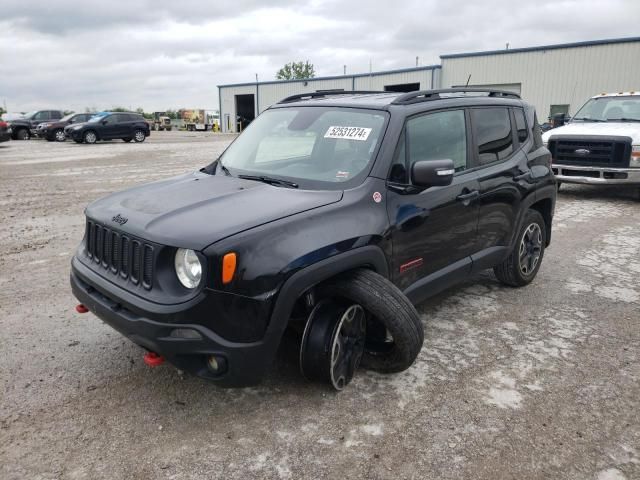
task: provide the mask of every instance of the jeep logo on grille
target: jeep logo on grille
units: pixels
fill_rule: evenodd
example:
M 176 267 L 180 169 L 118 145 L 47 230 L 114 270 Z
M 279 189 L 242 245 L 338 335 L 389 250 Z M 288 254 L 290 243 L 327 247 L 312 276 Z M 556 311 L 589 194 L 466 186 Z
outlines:
M 112 221 L 122 226 L 123 225 L 126 223 L 127 223 L 128 219 L 125 217 L 123 217 L 119 214 L 118 214 L 113 217 L 112 216 Z
M 591 152 L 591 151 L 587 149 L 582 148 L 580 149 L 576 149 L 574 153 L 580 156 L 586 156 L 590 154 Z

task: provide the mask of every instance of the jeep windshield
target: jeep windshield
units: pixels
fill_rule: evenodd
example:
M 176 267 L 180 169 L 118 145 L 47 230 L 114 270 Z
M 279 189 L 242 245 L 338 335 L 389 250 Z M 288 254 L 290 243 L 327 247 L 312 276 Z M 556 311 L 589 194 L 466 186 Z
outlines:
M 358 184 L 366 177 L 374 159 L 384 132 L 388 114 L 383 111 L 334 107 L 284 107 L 265 111 L 231 144 L 218 160 L 217 164 L 210 166 L 211 173 L 244 177 L 278 186 L 294 183 L 302 188 L 315 189 L 341 189 Z
M 590 99 L 576 114 L 572 121 L 587 122 L 633 122 L 640 121 L 640 95 L 630 95 L 628 96 L 604 96 Z

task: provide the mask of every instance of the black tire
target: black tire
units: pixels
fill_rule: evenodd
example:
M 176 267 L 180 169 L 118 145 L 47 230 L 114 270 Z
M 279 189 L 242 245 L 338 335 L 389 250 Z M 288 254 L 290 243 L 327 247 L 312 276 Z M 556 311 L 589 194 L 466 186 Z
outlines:
M 123 141 L 127 143 L 131 142 L 132 140 L 132 138 L 122 138 Z
M 91 130 L 89 130 L 83 133 L 83 141 L 88 144 L 95 144 L 97 140 L 97 133 Z
M 138 129 L 134 132 L 134 134 L 133 138 L 136 143 L 140 143 L 145 141 L 146 137 L 144 130 Z
M 383 373 L 391 373 L 403 371 L 412 365 L 420 351 L 424 340 L 424 333 L 422 324 L 418 313 L 407 297 L 391 281 L 368 269 L 358 269 L 339 276 L 324 283 L 319 289 L 320 298 L 333 297 L 344 298 L 362 306 L 368 314 L 367 331 L 374 332 L 379 329 L 369 327 L 384 325 L 385 337 L 387 330 L 394 341 L 387 342 L 384 349 L 377 348 L 374 338 L 367 337 L 364 354 L 361 363 L 363 367 Z
M 31 137 L 29 130 L 26 128 L 20 128 L 15 132 L 14 137 L 14 139 L 19 140 L 29 140 Z
M 546 243 L 546 225 L 542 216 L 538 211 L 530 209 L 526 212 L 523 224 L 518 234 L 516 243 L 513 250 L 508 258 L 494 268 L 494 272 L 499 281 L 508 286 L 515 287 L 521 287 L 530 283 L 535 277 L 541 265 L 543 259 Z M 534 266 L 524 271 L 521 263 L 521 250 L 523 242 L 527 243 L 524 237 L 532 225 L 537 225 L 541 239 L 539 247 L 539 256 Z M 529 249 L 526 245 L 524 249 Z M 536 237 L 538 236 L 538 232 L 536 232 Z

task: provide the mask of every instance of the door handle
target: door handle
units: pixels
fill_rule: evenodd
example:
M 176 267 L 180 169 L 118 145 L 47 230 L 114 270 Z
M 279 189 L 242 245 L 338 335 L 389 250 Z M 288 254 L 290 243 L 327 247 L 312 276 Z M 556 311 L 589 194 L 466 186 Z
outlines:
M 530 171 L 512 177 L 514 181 L 527 180 L 531 179 L 532 175 Z
M 466 206 L 468 205 L 474 200 L 480 196 L 480 192 L 478 190 L 474 190 L 467 193 L 461 194 L 456 197 L 456 199 L 460 201 Z

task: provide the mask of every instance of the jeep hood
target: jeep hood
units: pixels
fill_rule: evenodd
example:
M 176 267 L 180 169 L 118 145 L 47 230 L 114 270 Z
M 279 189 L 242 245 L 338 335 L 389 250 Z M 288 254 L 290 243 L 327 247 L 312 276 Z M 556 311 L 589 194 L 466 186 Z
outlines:
M 567 135 L 576 136 L 580 135 L 597 136 L 622 136 L 631 137 L 633 145 L 640 145 L 640 122 L 573 122 L 566 125 L 548 131 L 543 134 L 543 141 L 547 142 L 550 137 L 555 136 Z
M 202 250 L 209 245 L 234 234 L 292 215 L 340 201 L 342 197 L 342 191 L 312 191 L 273 186 L 260 182 L 233 177 L 197 172 L 137 187 L 109 195 L 90 204 L 85 212 L 88 217 L 104 225 L 126 233 L 164 245 Z

